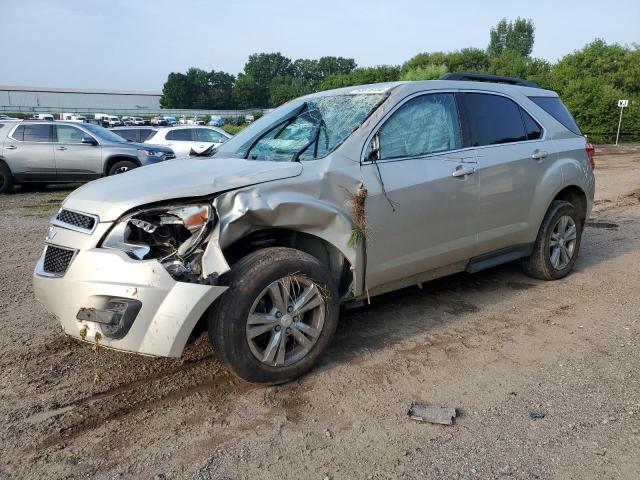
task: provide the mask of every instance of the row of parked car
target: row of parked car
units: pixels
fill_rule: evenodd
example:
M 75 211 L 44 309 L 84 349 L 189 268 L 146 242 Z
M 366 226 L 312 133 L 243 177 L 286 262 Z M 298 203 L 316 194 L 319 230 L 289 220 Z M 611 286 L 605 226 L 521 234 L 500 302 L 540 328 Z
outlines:
M 200 126 L 180 126 L 170 127 L 136 126 L 107 129 L 99 125 L 74 121 L 14 120 L 0 119 L 0 193 L 10 192 L 17 183 L 25 187 L 56 183 L 87 181 L 104 176 L 122 173 L 141 166 L 176 158 L 187 158 L 191 155 L 201 155 L 216 148 L 232 136 L 218 127 Z
M 98 113 L 91 117 L 75 113 L 68 113 L 64 112 L 59 114 L 60 120 L 78 123 L 90 123 L 102 126 L 106 128 L 112 128 L 124 126 L 164 126 L 193 125 L 221 127 L 225 125 L 225 120 L 219 116 L 211 116 L 208 124 L 197 116 L 190 118 L 183 116 L 179 119 L 173 116 L 158 116 L 148 119 L 136 116 L 125 116 L 119 117 L 115 115 L 109 114 Z M 56 120 L 55 115 L 48 113 L 40 113 L 32 115 L 31 120 L 43 120 L 52 121 Z M 234 124 L 251 124 L 254 120 L 254 115 L 245 115 L 234 120 Z M 0 120 L 19 120 L 21 119 L 0 114 Z

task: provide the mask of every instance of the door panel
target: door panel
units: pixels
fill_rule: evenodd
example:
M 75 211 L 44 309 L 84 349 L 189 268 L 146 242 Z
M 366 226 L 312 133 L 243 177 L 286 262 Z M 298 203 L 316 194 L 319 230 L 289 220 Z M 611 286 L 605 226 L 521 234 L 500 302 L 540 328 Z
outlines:
M 362 168 L 365 184 L 369 194 L 366 201 L 366 209 L 369 228 L 367 244 L 367 287 L 371 288 L 465 260 L 473 256 L 477 238 L 478 178 L 475 171 L 476 161 L 473 151 L 462 149 L 462 138 L 455 99 L 452 93 L 420 94 L 409 99 L 392 112 L 374 136 L 369 151 L 377 161 L 365 163 Z
M 52 126 L 48 124 L 23 124 L 16 127 L 11 135 L 19 140 L 6 137 L 4 148 L 4 156 L 14 175 L 18 181 L 52 181 L 56 179 L 52 137 Z
M 367 219 L 369 228 L 367 247 L 367 284 L 369 288 L 467 259 L 474 255 L 477 235 L 478 177 L 476 173 L 454 178 L 453 172 L 460 167 L 475 167 L 475 159 L 467 152 L 455 153 L 445 153 L 428 157 L 392 162 L 379 162 L 380 177 L 375 165 L 363 165 L 364 180 L 369 192 L 366 202 Z M 380 184 L 381 177 L 388 195 L 388 199 L 383 195 Z M 391 206 L 389 200 L 394 204 L 395 212 Z
M 552 153 L 545 150 L 546 142 L 541 141 L 542 129 L 515 101 L 503 95 L 487 93 L 466 92 L 460 94 L 467 144 L 475 149 L 478 165 L 478 179 L 479 183 L 478 242 L 477 255 L 526 242 L 530 228 L 530 211 L 537 186 Z
M 82 137 L 91 136 L 82 130 L 73 126 L 67 125 L 56 125 L 56 142 L 54 146 L 55 163 L 57 174 L 57 179 L 60 181 L 88 180 L 102 176 L 102 154 L 100 145 L 81 144 Z
M 531 155 L 542 150 L 541 142 L 524 142 L 520 143 L 486 147 L 477 149 L 479 184 L 479 222 L 478 253 L 480 254 L 525 242 L 530 228 L 529 220 L 535 189 L 544 172 L 545 164 L 551 158 L 535 160 Z

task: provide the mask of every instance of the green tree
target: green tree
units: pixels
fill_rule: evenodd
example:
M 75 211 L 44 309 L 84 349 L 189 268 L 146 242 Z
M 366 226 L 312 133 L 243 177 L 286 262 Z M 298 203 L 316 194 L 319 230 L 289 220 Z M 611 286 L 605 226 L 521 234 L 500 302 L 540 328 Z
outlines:
M 275 77 L 282 76 L 289 76 L 293 73 L 291 60 L 279 53 L 263 53 L 250 55 L 244 67 L 244 75 L 253 79 L 257 89 L 254 107 L 267 107 L 269 102 L 269 84 Z
M 399 80 L 400 76 L 400 66 L 377 66 L 375 67 L 357 68 L 350 74 L 329 75 L 319 84 L 319 90 L 324 90 L 349 86 L 355 85 L 377 83 L 393 81 Z
M 508 21 L 504 18 L 498 22 L 496 26 L 490 30 L 490 42 L 487 51 L 490 57 L 496 57 L 507 51 L 513 51 L 524 57 L 529 56 L 532 51 L 535 37 L 534 34 L 535 28 L 532 20 L 518 17 L 515 21 Z
M 269 88 L 269 93 L 270 97 L 269 104 L 270 107 L 276 107 L 288 101 L 312 92 L 314 88 L 314 83 L 303 78 L 288 76 L 277 76 L 271 82 Z
M 403 76 L 408 72 L 416 69 L 433 68 L 428 66 L 438 66 L 445 65 L 446 71 L 442 73 L 451 72 L 484 72 L 488 71 L 490 62 L 487 53 L 483 50 L 475 48 L 466 48 L 458 51 L 422 53 L 418 54 L 403 64 L 402 69 Z
M 445 64 L 439 65 L 430 64 L 423 67 L 416 67 L 405 71 L 401 74 L 400 79 L 403 80 L 431 80 L 440 78 L 443 74 L 447 73 L 447 68 Z
M 237 108 L 242 109 L 256 108 L 256 107 L 261 105 L 266 107 L 268 100 L 261 104 L 263 92 L 261 88 L 256 81 L 251 75 L 247 75 L 240 73 L 237 78 L 232 91 L 233 100 Z

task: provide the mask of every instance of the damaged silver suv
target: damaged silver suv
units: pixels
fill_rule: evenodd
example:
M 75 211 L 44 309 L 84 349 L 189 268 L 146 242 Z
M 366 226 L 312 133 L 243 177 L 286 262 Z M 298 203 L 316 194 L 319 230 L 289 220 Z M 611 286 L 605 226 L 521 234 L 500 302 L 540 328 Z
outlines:
M 291 101 L 257 121 L 220 147 L 213 157 L 164 162 L 88 183 L 68 196 L 49 226 L 45 248 L 33 274 L 36 297 L 59 319 L 66 334 L 114 349 L 160 356 L 180 356 L 189 339 L 207 329 L 215 351 L 235 374 L 249 382 L 278 383 L 289 381 L 308 371 L 331 342 L 338 321 L 340 304 L 360 302 L 389 291 L 460 271 L 474 272 L 520 258 L 526 274 L 548 281 L 566 276 L 576 262 L 585 220 L 590 213 L 594 193 L 593 150 L 556 94 L 519 79 L 458 75 L 441 80 L 379 84 L 322 92 Z

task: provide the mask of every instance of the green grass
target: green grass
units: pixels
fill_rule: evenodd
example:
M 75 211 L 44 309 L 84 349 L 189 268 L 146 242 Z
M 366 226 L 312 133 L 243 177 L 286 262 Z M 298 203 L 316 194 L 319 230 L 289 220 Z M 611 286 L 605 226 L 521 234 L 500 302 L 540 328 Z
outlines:
M 36 205 L 28 205 L 21 207 L 22 212 L 27 216 L 49 216 L 54 214 L 59 208 L 59 204 L 57 203 L 47 203 Z

